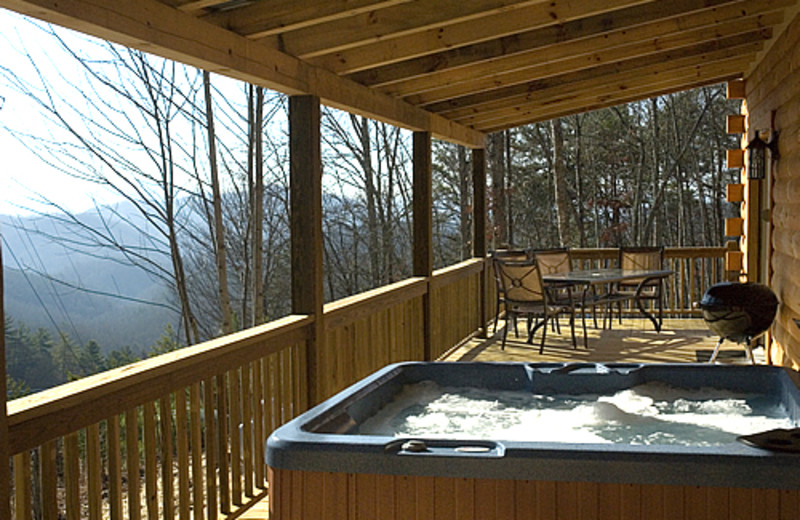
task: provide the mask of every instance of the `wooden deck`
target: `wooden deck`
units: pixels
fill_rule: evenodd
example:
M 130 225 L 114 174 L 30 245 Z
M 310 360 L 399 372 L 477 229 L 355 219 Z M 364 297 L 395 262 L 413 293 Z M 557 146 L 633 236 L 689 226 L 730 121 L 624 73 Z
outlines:
M 470 341 L 444 358 L 450 361 L 464 361 L 575 362 L 631 362 L 652 363 L 675 362 L 695 362 L 707 360 L 719 339 L 711 333 L 701 319 L 666 319 L 661 333 L 654 331 L 650 322 L 642 319 L 623 319 L 622 325 L 615 321 L 612 329 L 595 328 L 589 323 L 589 349 L 583 348 L 581 330 L 577 328 L 578 348 L 573 350 L 566 321 L 561 322 L 561 334 L 549 331 L 545 351 L 539 355 L 539 341 L 541 336 L 537 332 L 533 346 L 525 342 L 525 326 L 521 325 L 519 339 L 510 331 L 505 350 L 501 350 L 502 321 L 495 335 L 487 339 L 477 339 Z M 743 347 L 730 343 L 725 343 L 718 358 L 719 363 L 748 363 Z M 266 497 L 240 516 L 244 520 L 268 520 L 268 501 Z M 763 362 L 762 348 L 755 351 L 757 362 Z
M 573 350 L 566 320 L 561 321 L 561 335 L 548 330 L 546 345 L 543 354 L 538 354 L 541 334 L 538 330 L 532 345 L 525 342 L 525 324 L 520 325 L 518 339 L 510 330 L 505 350 L 501 350 L 502 328 L 491 338 L 472 340 L 450 354 L 446 359 L 452 361 L 588 362 L 630 362 L 653 363 L 676 362 L 702 362 L 708 359 L 719 338 L 709 331 L 702 319 L 665 319 L 661 332 L 656 332 L 649 321 L 642 319 L 623 319 L 622 325 L 615 321 L 612 329 L 595 328 L 588 323 L 588 349 L 583 347 L 582 330 L 577 326 L 578 348 Z M 719 363 L 738 363 L 747 362 L 744 347 L 729 342 L 725 342 L 718 357 Z M 757 361 L 763 362 L 763 349 L 757 349 L 755 353 Z

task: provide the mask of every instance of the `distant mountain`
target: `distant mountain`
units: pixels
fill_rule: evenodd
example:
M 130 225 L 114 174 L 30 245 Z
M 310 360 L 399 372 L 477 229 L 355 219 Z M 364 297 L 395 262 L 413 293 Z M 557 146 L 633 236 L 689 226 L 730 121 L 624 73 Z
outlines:
M 0 232 L 3 238 L 3 263 L 5 310 L 7 315 L 33 329 L 45 327 L 56 335 L 57 331 L 66 333 L 77 342 L 84 343 L 93 339 L 106 351 L 129 346 L 135 351 L 145 350 L 160 337 L 169 322 L 177 328 L 178 314 L 168 308 L 168 292 L 161 281 L 127 262 L 120 253 L 93 247 L 75 224 L 58 219 L 39 216 L 26 218 L 0 216 Z M 103 208 L 100 216 L 95 211 L 76 216 L 80 221 L 92 228 L 110 230 L 122 244 L 141 245 L 145 243 L 136 227 L 142 225 L 141 219 L 132 207 L 117 205 L 113 209 Z M 158 261 L 163 262 L 169 260 L 165 256 Z

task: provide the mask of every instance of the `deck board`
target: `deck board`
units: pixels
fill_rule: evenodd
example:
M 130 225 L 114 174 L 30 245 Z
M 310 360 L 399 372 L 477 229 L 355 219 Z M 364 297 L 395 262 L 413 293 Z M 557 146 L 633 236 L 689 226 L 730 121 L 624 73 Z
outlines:
M 499 325 L 497 333 L 487 339 L 473 339 L 444 358 L 449 361 L 470 361 L 493 362 L 503 361 L 536 362 L 629 362 L 652 363 L 691 362 L 705 361 L 713 350 L 718 339 L 706 326 L 702 319 L 665 319 L 661 332 L 656 332 L 649 321 L 642 319 L 623 319 L 622 325 L 615 321 L 612 329 L 595 328 L 588 323 L 588 349 L 583 347 L 582 330 L 577 326 L 578 347 L 573 349 L 566 320 L 561 321 L 561 334 L 548 330 L 546 345 L 543 353 L 539 354 L 540 331 L 536 335 L 531 345 L 526 342 L 524 323 L 519 326 L 519 339 L 514 336 L 513 330 L 509 332 L 505 350 L 501 350 L 502 330 L 502 320 Z M 738 363 L 747 362 L 743 346 L 725 342 L 717 359 L 721 363 Z M 755 349 L 756 359 L 763 362 L 762 349 Z
M 533 346 L 525 341 L 525 327 L 521 324 L 519 338 L 514 337 L 513 331 L 510 331 L 505 350 L 500 349 L 503 321 L 499 323 L 498 332 L 488 339 L 473 339 L 452 352 L 443 359 L 450 361 L 509 362 L 625 362 L 652 363 L 695 362 L 706 360 L 715 347 L 718 337 L 712 334 L 701 319 L 665 319 L 661 332 L 655 332 L 650 322 L 643 319 L 623 319 L 622 325 L 615 321 L 612 329 L 594 328 L 590 323 L 588 330 L 588 349 L 583 347 L 580 327 L 575 330 L 578 335 L 578 349 L 572 349 L 567 320 L 561 321 L 561 335 L 549 330 L 544 354 L 539 354 L 539 333 L 534 339 Z M 747 363 L 743 346 L 725 342 L 718 358 L 719 363 Z M 268 520 L 268 500 L 265 498 L 240 515 L 241 520 Z M 757 361 L 763 362 L 762 348 L 755 351 Z

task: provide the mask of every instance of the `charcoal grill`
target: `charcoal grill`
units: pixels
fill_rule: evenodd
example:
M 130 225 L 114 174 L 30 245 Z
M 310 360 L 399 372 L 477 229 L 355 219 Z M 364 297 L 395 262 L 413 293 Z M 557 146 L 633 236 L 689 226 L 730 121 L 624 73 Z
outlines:
M 755 364 L 752 349 L 752 342 L 769 328 L 774 320 L 778 304 L 778 299 L 772 290 L 765 285 L 751 282 L 724 282 L 712 286 L 705 293 L 699 305 L 702 311 L 703 318 L 709 328 L 720 337 L 709 362 L 714 363 L 723 342 L 727 340 L 744 345 L 752 364 Z

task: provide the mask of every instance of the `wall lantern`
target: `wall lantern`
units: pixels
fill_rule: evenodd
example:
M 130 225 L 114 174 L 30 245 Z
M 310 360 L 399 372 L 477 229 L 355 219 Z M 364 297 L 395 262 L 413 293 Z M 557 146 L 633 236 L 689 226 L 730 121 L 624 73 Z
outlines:
M 748 158 L 748 165 L 747 169 L 748 179 L 758 180 L 766 178 L 767 162 L 767 150 L 769 150 L 771 159 L 775 160 L 779 158 L 777 138 L 777 133 L 768 143 L 760 138 L 759 131 L 755 131 L 755 137 L 747 144 Z M 769 136 L 772 132 L 765 131 Z

